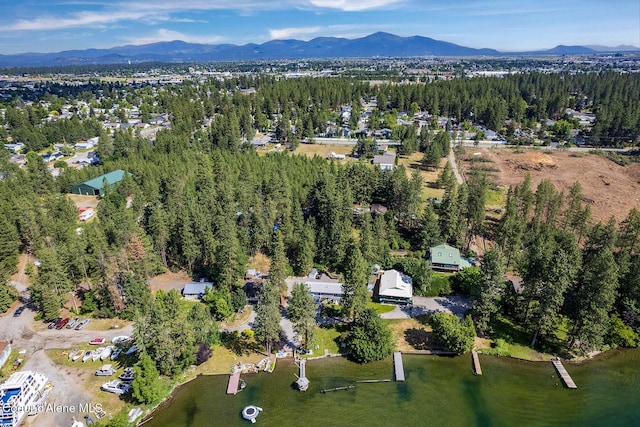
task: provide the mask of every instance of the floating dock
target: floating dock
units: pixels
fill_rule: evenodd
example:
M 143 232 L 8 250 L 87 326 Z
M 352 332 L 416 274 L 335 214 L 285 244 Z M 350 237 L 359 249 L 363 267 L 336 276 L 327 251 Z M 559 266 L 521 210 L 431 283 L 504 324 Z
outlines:
M 395 381 L 405 381 L 404 369 L 403 368 L 402 354 L 399 352 L 395 352 L 393 357 L 394 359 Z
M 476 350 L 472 350 L 471 355 L 472 353 L 472 357 L 474 372 L 475 375 L 482 375 L 482 370 L 480 365 L 479 358 L 478 354 Z
M 558 358 L 555 358 L 551 360 L 558 373 L 567 387 L 571 389 L 577 389 L 577 386 L 568 373 Z
M 240 371 L 236 371 L 230 375 L 228 384 L 227 393 L 228 394 L 233 394 L 233 395 L 237 394 L 239 388 L 240 376 L 241 372 Z
M 335 391 L 348 390 L 355 389 L 355 385 L 348 385 L 350 386 L 338 387 L 329 389 L 325 389 L 321 390 L 322 393 L 335 392 Z

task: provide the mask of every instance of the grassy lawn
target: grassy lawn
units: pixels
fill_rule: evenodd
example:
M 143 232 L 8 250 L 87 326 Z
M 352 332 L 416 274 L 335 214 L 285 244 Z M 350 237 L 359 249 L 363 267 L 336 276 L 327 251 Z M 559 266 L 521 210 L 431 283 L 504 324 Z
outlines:
M 376 312 L 378 315 L 389 312 L 393 311 L 396 307 L 393 305 L 376 303 L 374 302 L 369 302 L 367 306 L 369 308 L 373 308 Z
M 105 331 L 117 329 L 121 329 L 127 326 L 132 324 L 132 322 L 120 319 L 96 319 L 92 318 L 89 323 L 85 326 L 84 330 L 99 331 Z M 85 316 L 80 316 L 82 320 Z
M 491 348 L 478 348 L 488 354 L 497 354 L 526 360 L 535 361 L 550 360 L 551 355 L 546 353 L 541 353 L 530 347 L 531 335 L 521 326 L 514 323 L 511 319 L 501 316 L 497 320 L 492 326 L 495 332 L 492 334 L 493 344 Z
M 213 354 L 211 358 L 196 368 L 196 372 L 204 374 L 229 374 L 233 365 L 239 362 L 257 364 L 266 356 L 260 352 L 250 351 L 240 354 L 222 345 L 213 346 Z
M 13 348 L 7 360 L 4 365 L 0 371 L 0 382 L 5 380 L 12 374 L 17 371 L 13 371 L 13 366 L 14 362 L 18 359 L 22 359 L 22 364 L 18 369 L 25 363 L 27 359 L 25 354 L 21 355 L 17 352 L 20 350 Z
M 341 332 L 334 327 L 329 328 L 319 327 L 316 331 L 314 339 L 311 346 L 312 353 L 306 357 L 314 357 L 323 356 L 325 353 L 325 349 L 332 354 L 340 353 L 340 350 L 338 342 Z

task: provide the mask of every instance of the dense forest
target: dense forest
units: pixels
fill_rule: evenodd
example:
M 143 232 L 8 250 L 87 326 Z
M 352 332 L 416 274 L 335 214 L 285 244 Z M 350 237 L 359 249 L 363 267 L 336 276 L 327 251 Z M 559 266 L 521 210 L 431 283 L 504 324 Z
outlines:
M 138 338 L 162 374 L 174 373 L 190 363 L 199 344 L 213 340 L 214 319 L 223 320 L 237 309 L 242 278 L 250 259 L 261 252 L 273 260 L 269 285 L 281 293 L 286 275 L 307 273 L 313 265 L 344 274 L 347 295 L 344 315 L 366 330 L 361 320 L 372 315 L 363 307 L 362 282 L 374 264 L 397 268 L 414 277 L 415 293 L 430 294 L 432 277 L 425 256 L 429 247 L 445 241 L 466 251 L 478 235 L 493 239 L 481 267 L 464 270 L 454 281 L 454 289 L 471 294 L 478 332 L 489 335 L 498 313 L 508 312 L 531 333 L 532 345 L 552 342 L 558 322 L 567 321 L 566 349 L 588 351 L 607 345 L 636 346 L 640 324 L 640 213 L 634 209 L 622 223 L 594 224 L 577 183 L 566 196 L 545 180 L 534 190 L 527 181 L 509 190 L 505 210 L 497 225 L 485 219 L 485 196 L 490 185 L 487 176 L 477 171 L 462 185 L 457 184 L 449 168 L 443 169 L 439 183 L 444 189 L 443 201 L 433 206 L 421 198 L 422 179 L 418 172 L 410 174 L 401 166 L 385 172 L 363 161 L 341 164 L 279 151 L 260 156 L 246 141 L 257 131 L 271 131 L 293 149 L 300 140 L 321 133 L 329 120 L 337 120 L 339 106 L 350 105 L 357 112 L 362 98 L 376 97 L 380 110 L 378 128 L 388 122 L 404 139 L 400 152 L 425 151 L 425 166 L 433 167 L 449 151 L 447 132 L 408 131 L 395 123 L 397 110 L 421 109 L 462 120 L 471 118 L 498 127 L 508 118 L 525 123 L 563 115 L 564 108 L 588 108 L 598 113 L 593 132 L 611 143 L 638 136 L 640 115 L 638 75 L 580 75 L 519 74 L 499 79 L 462 79 L 425 85 L 371 85 L 343 79 L 311 79 L 277 80 L 271 77 L 248 77 L 167 87 L 154 94 L 151 87 L 104 86 L 100 90 L 107 96 L 99 100 L 93 93 L 78 93 L 96 107 L 148 106 L 149 113 L 168 111 L 173 129 L 160 131 L 153 142 L 124 129 L 110 135 L 99 129 L 97 116 L 38 124 L 38 106 L 12 103 L 4 116 L 12 135 L 20 135 L 31 149 L 43 148 L 62 137 L 71 140 L 99 134 L 100 166 L 81 169 L 66 168 L 54 179 L 40 155 L 29 152 L 24 169 L 10 163 L 6 151 L 0 158 L 0 271 L 2 278 L 0 302 L 5 309 L 16 296 L 5 280 L 14 270 L 21 251 L 36 256 L 42 264 L 33 276 L 32 296 L 44 319 L 56 318 L 69 292 L 82 285 L 83 310 L 99 316 L 139 319 Z M 209 277 L 217 287 L 204 298 L 210 310 L 195 309 L 179 322 L 171 322 L 177 294 L 151 296 L 146 280 L 166 268 L 187 270 L 194 278 Z M 131 174 L 99 201 L 97 219 L 78 228 L 76 206 L 65 195 L 73 184 L 119 168 Z M 523 276 L 521 295 L 514 294 L 502 279 L 507 268 Z M 182 350 L 174 349 L 156 327 L 184 338 Z M 371 213 L 365 208 L 377 203 L 387 208 L 386 214 Z M 276 340 L 271 331 L 257 331 L 268 342 Z M 255 95 L 241 94 L 237 88 L 256 87 Z M 391 256 L 395 249 L 405 249 L 407 257 Z M 193 331 L 193 324 L 208 325 Z M 272 294 L 264 301 L 278 301 Z

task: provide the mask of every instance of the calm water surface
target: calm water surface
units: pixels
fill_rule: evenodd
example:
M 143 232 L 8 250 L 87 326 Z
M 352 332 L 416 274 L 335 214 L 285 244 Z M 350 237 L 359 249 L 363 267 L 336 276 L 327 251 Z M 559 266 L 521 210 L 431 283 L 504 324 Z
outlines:
M 155 412 L 145 427 L 164 427 L 247 426 L 251 424 L 240 417 L 242 407 L 251 404 L 264 408 L 255 425 L 265 426 L 523 426 L 640 426 L 640 350 L 610 352 L 582 365 L 564 364 L 578 386 L 576 391 L 564 387 L 550 362 L 527 362 L 491 356 L 480 356 L 484 376 L 473 376 L 470 355 L 451 357 L 403 355 L 406 383 L 357 384 L 356 389 L 323 394 L 319 390 L 352 384 L 358 380 L 393 378 L 392 359 L 359 366 L 341 358 L 315 360 L 307 363 L 307 376 L 310 380 L 309 391 L 301 393 L 291 387 L 298 369 L 291 361 L 279 360 L 275 372 L 243 375 L 248 387 L 237 395 L 226 395 L 228 376 L 200 377 L 180 388 L 170 402 Z

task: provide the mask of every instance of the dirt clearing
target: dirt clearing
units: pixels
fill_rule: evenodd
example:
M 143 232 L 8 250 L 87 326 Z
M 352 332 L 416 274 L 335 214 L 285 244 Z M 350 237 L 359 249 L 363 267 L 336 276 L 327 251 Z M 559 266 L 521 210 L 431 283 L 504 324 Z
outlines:
M 549 179 L 558 189 L 566 194 L 573 183 L 577 181 L 582 185 L 583 201 L 591 206 L 594 219 L 604 221 L 613 216 L 618 222 L 625 218 L 631 209 L 640 207 L 640 164 L 634 163 L 627 166 L 621 166 L 601 155 L 551 150 L 525 150 L 468 148 L 467 153 L 459 164 L 467 174 L 472 165 L 478 166 L 486 170 L 496 183 L 507 188 L 522 182 L 526 175 L 530 173 L 533 191 L 543 179 Z M 470 157 L 481 157 L 483 161 L 469 162 Z

